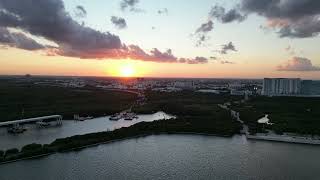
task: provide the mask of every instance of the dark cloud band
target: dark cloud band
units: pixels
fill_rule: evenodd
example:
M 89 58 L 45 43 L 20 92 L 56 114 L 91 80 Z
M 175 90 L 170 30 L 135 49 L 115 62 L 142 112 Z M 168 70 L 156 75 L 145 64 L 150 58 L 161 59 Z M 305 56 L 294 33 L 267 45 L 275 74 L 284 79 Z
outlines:
M 319 35 L 320 31 L 320 0 L 241 0 L 239 5 L 234 8 L 227 11 L 224 7 L 216 5 L 212 7 L 211 11 L 209 13 L 209 17 L 217 20 L 222 23 L 230 23 L 236 21 L 241 22 L 245 20 L 249 14 L 255 14 L 267 18 L 268 22 L 267 26 L 263 28 L 270 28 L 276 30 L 280 37 L 299 38 L 304 38 L 313 37 Z
M 51 55 L 57 55 L 84 58 L 99 59 L 121 59 L 128 58 L 136 60 L 163 62 L 167 62 L 182 63 L 181 59 L 174 56 L 171 51 L 161 52 L 157 49 L 153 49 L 151 52 L 147 53 L 137 46 L 127 46 L 122 43 L 119 36 L 106 32 L 101 32 L 86 26 L 80 24 L 71 18 L 69 14 L 65 9 L 64 4 L 62 0 L 42 0 L 38 1 L 30 0 L 0 0 L 0 24 L 1 30 L 0 43 L 7 46 L 31 50 L 44 49 Z M 12 28 L 22 30 L 36 36 L 38 36 L 56 43 L 59 47 L 45 47 L 34 40 L 20 33 L 13 33 L 8 31 L 7 28 Z M 184 63 L 201 63 L 208 62 L 203 58 L 197 58 L 193 59 L 185 59 Z M 139 1 L 135 0 L 126 0 L 126 2 L 132 5 Z
M 0 27 L 0 43 L 7 46 L 23 49 L 28 50 L 40 50 L 45 48 L 45 46 L 40 44 L 34 40 L 28 37 L 24 34 L 23 33 L 11 32 L 6 28 Z

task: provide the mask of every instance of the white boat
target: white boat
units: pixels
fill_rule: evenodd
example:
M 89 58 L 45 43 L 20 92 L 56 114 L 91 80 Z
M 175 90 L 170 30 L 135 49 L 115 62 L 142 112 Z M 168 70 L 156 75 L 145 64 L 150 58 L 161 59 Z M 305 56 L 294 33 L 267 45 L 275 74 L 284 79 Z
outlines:
M 115 115 L 110 116 L 109 120 L 113 121 L 117 121 L 121 119 L 122 118 L 119 114 L 115 114 Z
M 93 119 L 93 117 L 92 116 L 82 117 L 81 117 L 77 114 L 74 115 L 74 120 L 81 121 L 90 120 L 88 119 Z
M 133 117 L 131 116 L 127 116 L 123 119 L 125 120 L 132 121 L 133 119 Z
M 36 122 L 37 125 L 42 127 L 46 127 L 51 125 L 51 124 L 47 122 L 43 122 L 39 121 L 41 122 Z
M 129 112 L 124 115 L 124 120 L 127 120 L 132 121 L 134 119 L 135 115 L 134 113 Z
M 8 128 L 8 132 L 14 134 L 19 134 L 24 132 L 28 129 L 20 127 L 11 127 L 13 128 Z

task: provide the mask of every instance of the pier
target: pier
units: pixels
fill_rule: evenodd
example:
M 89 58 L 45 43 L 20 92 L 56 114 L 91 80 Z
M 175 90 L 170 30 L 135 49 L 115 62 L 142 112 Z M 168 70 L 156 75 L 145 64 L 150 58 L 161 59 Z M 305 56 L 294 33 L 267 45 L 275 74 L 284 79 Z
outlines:
M 9 128 L 8 131 L 14 133 L 21 133 L 25 131 L 20 125 L 21 124 L 30 123 L 34 122 L 38 125 L 40 126 L 42 125 L 46 125 L 48 124 L 42 121 L 50 119 L 55 119 L 57 123 L 57 125 L 62 125 L 62 116 L 60 115 L 49 115 L 51 116 L 47 116 L 32 118 L 16 120 L 12 121 L 0 122 L 0 127 L 5 126 L 12 126 L 12 128 Z

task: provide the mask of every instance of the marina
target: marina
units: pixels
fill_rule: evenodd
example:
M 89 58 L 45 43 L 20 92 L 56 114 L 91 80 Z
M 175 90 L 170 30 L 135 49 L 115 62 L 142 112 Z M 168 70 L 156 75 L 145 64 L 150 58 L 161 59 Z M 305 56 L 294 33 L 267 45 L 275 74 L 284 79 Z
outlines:
M 121 119 L 128 120 L 126 121 L 131 121 L 135 119 L 138 119 L 139 117 L 138 115 L 130 111 L 122 111 L 124 112 L 117 113 L 111 116 L 110 116 L 109 120 L 116 121 L 120 120 Z
M 103 117 L 95 118 L 85 121 L 67 120 L 62 120 L 62 126 L 55 126 L 53 121 L 51 126 L 43 127 L 39 128 L 38 124 L 24 124 L 23 127 L 27 130 L 22 133 L 18 134 L 12 134 L 7 132 L 7 127 L 0 127 L 0 150 L 3 150 L 11 148 L 20 148 L 27 144 L 36 143 L 45 144 L 50 143 L 59 138 L 63 138 L 72 136 L 76 135 L 80 135 L 97 132 L 109 131 L 123 127 L 128 127 L 139 122 L 143 121 L 147 122 L 164 119 L 169 119 L 175 117 L 162 112 L 157 112 L 157 113 L 146 115 L 137 115 L 138 118 L 134 118 L 133 120 L 128 120 L 120 119 L 116 121 L 110 120 L 111 116 L 107 116 Z
M 53 121 L 56 126 L 61 126 L 62 124 L 62 116 L 60 115 L 51 115 L 49 116 L 37 117 L 33 118 L 23 119 L 13 121 L 1 122 L 0 123 L 0 127 L 7 127 L 8 134 L 9 133 L 16 134 L 20 134 L 25 132 L 26 130 L 27 132 L 27 128 L 24 127 L 24 124 L 30 124 L 34 123 L 35 124 L 39 127 L 47 127 L 51 125 L 53 125 L 52 122 Z

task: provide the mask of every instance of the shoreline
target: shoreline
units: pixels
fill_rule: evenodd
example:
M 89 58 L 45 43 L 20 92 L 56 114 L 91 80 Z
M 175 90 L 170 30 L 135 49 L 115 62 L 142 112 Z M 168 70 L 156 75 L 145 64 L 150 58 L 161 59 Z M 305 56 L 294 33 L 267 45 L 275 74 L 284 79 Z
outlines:
M 35 159 L 49 156 L 54 154 L 71 152 L 74 151 L 80 150 L 101 145 L 109 144 L 126 140 L 135 139 L 155 135 L 190 135 L 207 136 L 211 136 L 225 138 L 230 138 L 234 136 L 222 135 L 206 133 L 202 133 L 184 132 L 176 132 L 168 133 L 162 132 L 164 133 L 155 133 L 143 134 L 129 137 L 118 139 L 111 140 L 103 142 L 97 143 L 79 147 L 73 148 L 66 150 L 55 152 L 32 156 L 18 159 L 0 162 L 0 166 L 6 164 L 22 161 L 27 160 L 31 160 Z
M 246 138 L 249 140 L 254 140 L 269 141 L 285 143 L 297 144 L 314 145 L 320 145 L 320 140 L 305 139 L 301 139 L 298 137 L 289 137 L 291 136 L 282 137 L 262 136 L 250 135 L 246 135 Z
M 38 155 L 8 161 L 0 162 L 0 166 L 1 165 L 22 161 L 27 160 L 32 160 L 40 158 L 49 156 L 54 154 L 71 152 L 93 147 L 98 147 L 96 146 L 102 145 L 109 144 L 126 140 L 135 139 L 155 135 L 190 135 L 207 136 L 211 136 L 223 138 L 233 138 L 231 137 L 238 135 L 236 134 L 231 136 L 229 135 L 223 135 L 206 133 L 184 132 L 163 132 L 161 133 L 150 133 L 133 136 L 124 138 L 111 140 L 98 143 L 96 143 L 84 146 L 73 148 L 66 150 Z M 316 145 L 314 146 L 320 145 L 320 140 L 313 140 L 317 142 L 307 141 L 303 141 L 305 139 L 300 139 L 301 140 L 292 138 L 291 140 L 287 139 L 281 139 L 281 137 L 277 138 L 278 137 L 259 136 L 244 134 L 239 134 L 245 136 L 247 140 L 268 141 L 273 142 L 286 143 L 295 144 L 312 145 Z
M 300 144 L 311 145 L 320 145 L 320 139 L 311 139 L 303 138 L 303 136 L 292 136 L 288 135 L 284 136 L 278 135 L 274 136 L 266 135 L 260 135 L 254 134 L 256 135 L 250 135 L 248 125 L 245 124 L 243 120 L 240 119 L 240 115 L 239 112 L 236 111 L 231 109 L 224 105 L 219 104 L 219 108 L 220 107 L 224 109 L 230 110 L 231 114 L 236 120 L 237 121 L 241 123 L 243 128 L 242 130 L 247 140 L 251 140 L 270 141 L 282 143 Z

